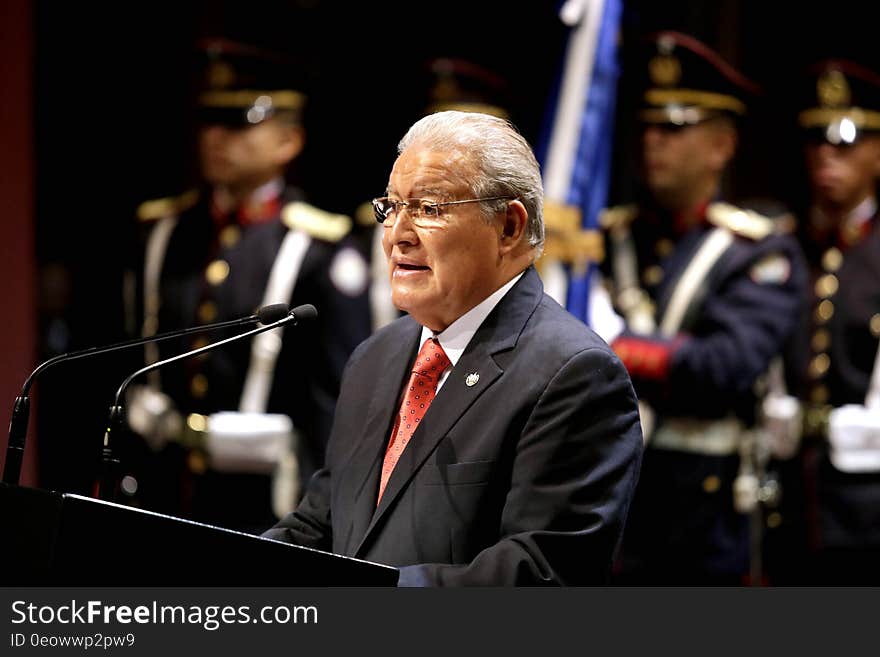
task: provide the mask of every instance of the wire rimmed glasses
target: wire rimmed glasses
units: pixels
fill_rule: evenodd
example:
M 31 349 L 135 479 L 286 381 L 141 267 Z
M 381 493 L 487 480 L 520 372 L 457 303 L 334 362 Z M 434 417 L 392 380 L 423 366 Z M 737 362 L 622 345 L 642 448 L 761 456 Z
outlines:
M 449 201 L 434 201 L 427 199 L 395 199 L 388 197 L 373 198 L 372 203 L 376 220 L 386 227 L 392 227 L 401 211 L 406 209 L 414 225 L 424 228 L 442 227 L 444 224 L 442 220 L 442 208 L 446 206 L 477 202 L 500 200 L 514 200 L 515 197 L 507 196 L 495 196 Z

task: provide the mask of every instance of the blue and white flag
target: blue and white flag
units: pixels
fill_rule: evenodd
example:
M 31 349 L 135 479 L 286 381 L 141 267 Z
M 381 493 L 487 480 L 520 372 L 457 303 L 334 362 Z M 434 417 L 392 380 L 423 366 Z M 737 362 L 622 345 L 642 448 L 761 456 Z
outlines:
M 560 10 L 560 18 L 571 27 L 557 96 L 550 112 L 551 126 L 542 165 L 547 206 L 575 209 L 580 213 L 580 231 L 598 231 L 592 236 L 599 240 L 598 221 L 600 212 L 606 206 L 610 181 L 617 85 L 619 70 L 617 44 L 622 12 L 622 0 L 567 0 Z M 595 261 L 587 266 L 573 266 L 570 260 L 546 264 L 542 269 L 546 290 L 572 313 L 609 340 L 620 330 L 622 322 L 611 309 L 610 301 L 600 284 Z M 570 242 L 573 238 L 562 236 Z

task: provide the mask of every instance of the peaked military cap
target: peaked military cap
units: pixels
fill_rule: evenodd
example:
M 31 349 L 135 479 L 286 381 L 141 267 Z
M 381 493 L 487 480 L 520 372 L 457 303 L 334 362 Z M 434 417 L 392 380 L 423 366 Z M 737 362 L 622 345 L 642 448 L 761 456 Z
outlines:
M 693 125 L 714 117 L 724 115 L 735 117 L 745 115 L 749 99 L 760 92 L 758 86 L 725 61 L 718 53 L 694 37 L 674 31 L 662 31 L 649 36 L 644 87 L 640 117 L 644 122 L 682 126 Z
M 797 120 L 800 127 L 815 139 L 838 145 L 854 144 L 865 133 L 880 133 L 880 74 L 849 60 L 831 59 L 819 62 L 809 69 L 805 87 Z
M 223 39 L 207 39 L 198 44 L 200 67 L 200 91 L 197 102 L 200 119 L 204 122 L 240 127 L 258 124 L 282 112 L 295 120 L 300 120 L 306 101 L 305 87 L 306 73 L 302 64 L 285 55 L 253 46 Z
M 507 84 L 503 78 L 487 68 L 468 60 L 452 58 L 435 58 L 426 63 L 430 80 L 428 95 L 427 113 L 449 110 L 454 110 L 485 113 L 505 119 L 509 118 L 507 95 Z

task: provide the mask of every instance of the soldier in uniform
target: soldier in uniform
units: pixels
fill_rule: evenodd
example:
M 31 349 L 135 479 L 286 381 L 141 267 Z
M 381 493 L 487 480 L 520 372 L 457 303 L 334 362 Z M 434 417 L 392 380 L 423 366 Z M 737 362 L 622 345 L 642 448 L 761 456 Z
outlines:
M 737 119 L 745 113 L 755 86 L 711 49 L 690 36 L 670 31 L 652 35 L 640 113 L 644 192 L 636 204 L 608 209 L 600 219 L 607 232 L 605 270 L 615 307 L 625 322 L 625 329 L 611 344 L 630 372 L 642 406 L 642 421 L 647 444 L 638 487 L 625 532 L 616 578 L 617 583 L 742 584 L 749 570 L 749 517 L 738 511 L 734 488 L 750 464 L 739 459 L 756 410 L 754 387 L 793 331 L 804 294 L 806 272 L 796 240 L 775 220 L 724 200 L 721 189 L 722 177 L 735 154 L 738 135 Z
M 877 184 L 880 173 L 880 74 L 852 61 L 828 59 L 812 67 L 797 122 L 805 138 L 805 157 L 811 201 L 802 221 L 800 235 L 811 270 L 812 293 L 797 361 L 805 410 L 807 497 L 810 501 L 811 543 L 818 560 L 808 574 L 811 580 L 827 584 L 880 584 L 880 368 L 877 356 L 880 333 L 880 239 Z
M 203 186 L 176 198 L 145 202 L 137 213 L 147 230 L 141 279 L 143 335 L 244 317 L 269 303 L 314 304 L 318 311 L 317 321 L 266 333 L 156 371 L 148 386 L 136 390 L 128 406 L 130 424 L 160 456 L 141 461 L 152 465 L 139 472 L 144 504 L 230 527 L 257 531 L 291 508 L 305 480 L 322 462 L 342 370 L 352 349 L 370 333 L 366 263 L 350 241 L 351 219 L 309 206 L 300 190 L 285 183 L 285 170 L 303 149 L 305 93 L 290 83 L 297 71 L 279 55 L 229 41 L 213 40 L 203 44 L 207 75 L 197 103 L 200 123 L 198 146 Z M 230 334 L 203 333 L 183 343 L 151 345 L 146 354 L 149 362 L 208 344 Z M 168 444 L 183 439 L 191 445 Z

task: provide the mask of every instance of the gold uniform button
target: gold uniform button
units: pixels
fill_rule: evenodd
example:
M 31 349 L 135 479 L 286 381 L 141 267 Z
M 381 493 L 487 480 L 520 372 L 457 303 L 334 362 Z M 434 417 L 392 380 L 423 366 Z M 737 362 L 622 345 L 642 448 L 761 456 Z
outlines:
M 203 432 L 207 430 L 208 419 L 205 415 L 193 413 L 187 417 L 187 427 L 193 431 Z
M 209 344 L 208 338 L 204 336 L 200 336 L 193 340 L 192 347 L 194 350 L 203 348 Z
M 829 397 L 829 393 L 828 388 L 824 385 L 818 385 L 813 387 L 810 393 L 811 402 L 819 404 L 823 404 L 827 403 Z
M 830 334 L 828 330 L 824 328 L 820 328 L 814 333 L 811 341 L 811 345 L 814 352 L 822 352 L 827 351 L 830 344 Z
M 834 304 L 826 298 L 817 305 L 815 313 L 815 318 L 817 322 L 824 323 L 830 320 L 834 313 Z
M 719 477 L 715 475 L 710 475 L 703 480 L 702 484 L 703 490 L 707 493 L 711 494 L 715 493 L 719 490 L 721 486 L 721 482 Z
M 205 276 L 208 283 L 215 286 L 220 284 L 227 278 L 230 269 L 228 263 L 223 260 L 215 260 L 206 267 Z
M 869 322 L 870 331 L 874 337 L 880 337 L 880 313 L 879 313 L 872 316 Z
M 817 379 L 825 375 L 830 366 L 830 358 L 827 353 L 820 353 L 813 358 L 809 366 L 809 373 L 812 378 Z
M 778 528 L 782 523 L 782 515 L 778 512 L 771 512 L 767 517 L 766 522 L 768 528 L 773 529 Z
M 827 431 L 828 420 L 832 407 L 826 404 L 821 405 L 814 405 L 807 408 L 805 416 L 805 428 L 809 436 L 823 434 Z
M 219 313 L 216 304 L 211 301 L 205 301 L 198 306 L 197 313 L 199 320 L 203 323 L 209 323 L 214 321 Z
M 816 281 L 815 292 L 818 297 L 829 297 L 833 295 L 837 292 L 839 285 L 837 277 L 833 274 L 827 274 L 822 276 Z
M 189 452 L 187 458 L 187 462 L 189 469 L 192 473 L 200 475 L 205 473 L 207 469 L 207 462 L 205 456 L 200 452 L 194 450 Z
M 822 257 L 822 265 L 825 270 L 829 272 L 836 272 L 842 264 L 843 260 L 842 252 L 837 247 L 832 247 L 825 252 Z
M 200 349 L 206 346 L 210 343 L 206 336 L 201 335 L 194 339 L 192 345 L 192 349 L 195 350 Z M 198 355 L 195 358 L 201 361 L 203 361 L 209 357 L 209 353 L 205 352 Z
M 645 269 L 643 273 L 643 281 L 646 286 L 656 286 L 661 282 L 664 276 L 664 270 L 658 265 L 654 265 Z
M 659 257 L 664 258 L 670 255 L 674 249 L 674 243 L 670 240 L 665 238 L 658 241 L 655 245 L 655 252 Z
M 198 398 L 202 398 L 207 394 L 208 388 L 208 382 L 205 376 L 201 374 L 197 374 L 190 380 L 190 390 L 192 395 Z
M 221 245 L 226 248 L 230 248 L 239 242 L 241 235 L 241 231 L 239 227 L 234 225 L 229 225 L 222 229 L 219 235 L 219 240 Z

